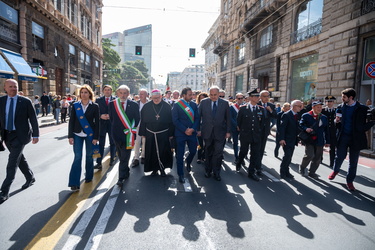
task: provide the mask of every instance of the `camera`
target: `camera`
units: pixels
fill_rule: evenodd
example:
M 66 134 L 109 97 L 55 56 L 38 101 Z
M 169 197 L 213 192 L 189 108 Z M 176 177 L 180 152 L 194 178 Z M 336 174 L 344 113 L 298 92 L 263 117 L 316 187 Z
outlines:
M 367 112 L 367 120 L 371 121 L 375 121 L 375 108 L 370 108 Z

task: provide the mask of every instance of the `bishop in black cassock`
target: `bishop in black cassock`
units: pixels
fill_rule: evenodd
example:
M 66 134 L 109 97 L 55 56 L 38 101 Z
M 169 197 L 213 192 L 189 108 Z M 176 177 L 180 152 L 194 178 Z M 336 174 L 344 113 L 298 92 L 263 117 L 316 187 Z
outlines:
M 162 176 L 165 176 L 164 168 L 172 168 L 173 164 L 173 155 L 171 147 L 170 140 L 174 133 L 174 126 L 172 121 L 171 106 L 161 99 L 161 94 L 160 90 L 153 90 L 151 94 L 153 100 L 145 104 L 141 112 L 141 121 L 139 129 L 139 136 L 146 136 L 145 153 L 145 158 L 144 171 L 148 172 L 152 171 L 152 175 L 157 175 L 158 171 L 160 171 Z

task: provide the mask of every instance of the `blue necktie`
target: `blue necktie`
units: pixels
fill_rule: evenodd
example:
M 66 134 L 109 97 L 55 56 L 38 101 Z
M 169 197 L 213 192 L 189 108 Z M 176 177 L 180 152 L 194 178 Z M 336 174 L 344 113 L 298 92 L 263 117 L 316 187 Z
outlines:
M 265 118 L 269 117 L 268 116 L 268 114 L 266 113 L 268 113 L 266 104 L 263 105 L 265 109 Z
M 214 102 L 213 103 L 212 113 L 213 117 L 216 115 L 217 108 L 216 101 Z
M 8 115 L 7 130 L 12 131 L 13 129 L 13 119 L 14 115 L 13 112 L 14 106 L 14 102 L 13 98 L 10 98 L 10 103 L 9 108 Z

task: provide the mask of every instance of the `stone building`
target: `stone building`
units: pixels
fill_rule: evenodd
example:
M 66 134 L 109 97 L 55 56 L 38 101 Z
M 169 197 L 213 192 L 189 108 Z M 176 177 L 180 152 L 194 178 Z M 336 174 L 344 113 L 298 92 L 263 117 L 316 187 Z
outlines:
M 19 82 L 19 87 L 27 96 L 41 95 L 43 91 L 50 92 L 54 94 L 63 95 L 74 92 L 79 85 L 88 84 L 98 93 L 100 92 L 103 53 L 101 46 L 101 14 L 102 0 L 0 0 L 0 57 L 11 67 L 11 72 L 0 79 L 0 89 L 2 89 L 6 77 L 11 76 Z M 25 62 L 23 67 L 29 66 L 28 77 L 23 77 L 23 73 L 17 67 L 16 58 Z M 9 53 L 13 53 L 14 58 L 9 57 Z M 5 71 L 0 68 L 0 72 Z
M 204 90 L 205 74 L 205 68 L 203 64 L 199 64 L 197 65 L 193 65 L 183 68 L 185 69 L 181 72 L 170 72 L 168 75 L 169 82 L 168 82 L 171 90 L 177 90 L 181 91 L 184 87 L 189 87 L 193 90 Z
M 371 97 L 371 80 L 364 73 L 364 68 L 367 62 L 375 60 L 375 9 L 374 0 L 250 0 L 243 1 L 235 0 L 222 0 L 220 16 L 213 26 L 214 33 L 210 34 L 203 47 L 206 51 L 206 55 L 211 51 L 218 55 L 215 83 L 232 95 L 239 91 L 244 92 L 254 88 L 268 89 L 276 100 L 282 102 L 300 99 L 306 102 L 315 98 L 322 98 L 329 94 L 338 97 L 343 89 L 353 86 L 357 91 L 359 100 L 363 103 Z M 206 67 L 212 67 L 215 63 L 210 62 Z

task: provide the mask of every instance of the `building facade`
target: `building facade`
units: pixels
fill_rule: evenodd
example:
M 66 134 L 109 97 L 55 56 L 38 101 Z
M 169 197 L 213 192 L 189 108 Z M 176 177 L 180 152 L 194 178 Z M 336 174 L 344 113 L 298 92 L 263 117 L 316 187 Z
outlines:
M 364 67 L 366 63 L 375 59 L 375 37 L 374 0 L 264 0 L 256 1 L 222 0 L 221 13 L 218 20 L 213 26 L 216 34 L 210 34 L 210 42 L 204 45 L 205 49 L 218 55 L 216 83 L 232 95 L 236 92 L 245 92 L 253 88 L 268 89 L 276 100 L 281 102 L 299 99 L 306 101 L 316 98 L 322 98 L 327 95 L 340 96 L 340 91 L 351 86 L 357 90 L 359 101 L 364 102 L 371 97 L 371 82 L 364 72 Z
M 19 82 L 19 88 L 28 96 L 41 95 L 44 91 L 59 95 L 73 93 L 76 88 L 83 84 L 89 84 L 98 94 L 100 91 L 103 53 L 101 46 L 101 14 L 102 0 L 68 0 L 64 1 L 56 0 L 0 0 L 0 42 L 1 56 L 10 67 L 13 72 L 12 76 Z M 30 75 L 26 79 L 22 77 L 23 73 L 17 68 L 17 63 L 14 58 L 10 57 L 9 53 L 22 58 L 33 72 L 34 76 Z M 7 77 L 0 79 L 1 86 Z
M 172 72 L 168 74 L 168 78 L 169 80 L 168 82 L 171 90 L 177 90 L 181 91 L 184 87 L 189 87 L 193 90 L 204 90 L 205 82 L 205 68 L 203 64 L 198 64 L 200 65 L 194 65 L 186 67 L 182 72 Z
M 143 60 L 148 70 L 148 75 L 151 76 L 151 70 L 152 48 L 152 25 L 150 24 L 130 29 L 124 30 L 123 33 L 117 32 L 103 35 L 103 38 L 108 38 L 115 46 L 111 48 L 116 51 L 119 55 L 121 59 L 121 63 L 126 63 L 124 62 L 130 61 Z M 137 52 L 136 47 L 140 47 Z

